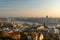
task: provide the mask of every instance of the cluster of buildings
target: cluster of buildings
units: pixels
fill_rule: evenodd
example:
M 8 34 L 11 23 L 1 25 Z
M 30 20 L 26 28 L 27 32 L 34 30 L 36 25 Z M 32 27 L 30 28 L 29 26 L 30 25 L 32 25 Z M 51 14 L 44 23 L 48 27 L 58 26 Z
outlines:
M 46 25 L 46 21 L 47 22 L 46 20 L 45 24 L 41 25 L 42 24 L 36 25 L 34 23 L 31 25 L 30 25 L 27 23 L 22 24 L 14 22 L 14 21 L 9 22 L 6 20 L 4 20 L 0 22 L 0 33 L 3 37 L 8 36 L 12 37 L 14 39 L 19 40 L 21 36 L 21 34 L 19 33 L 23 32 L 23 33 L 28 35 L 28 34 L 33 32 L 34 34 L 37 30 L 37 32 L 42 34 L 44 37 L 45 38 L 46 37 L 50 37 L 54 39 L 55 40 L 60 40 L 60 28 L 59 30 L 60 27 L 51 28 Z M 47 18 L 49 17 L 45 17 Z M 47 20 L 49 19 L 45 19 Z
M 24 24 L 20 24 L 13 22 L 8 22 L 5 20 L 3 21 L 1 21 L 0 24 L 0 37 L 2 34 L 3 37 L 7 37 L 5 36 L 10 37 L 11 37 L 15 40 L 20 40 L 21 36 L 21 32 L 23 35 L 23 33 L 27 35 L 30 33 L 33 33 L 31 32 L 36 31 L 36 28 L 32 27 L 34 25 L 29 25 L 25 23 Z M 32 30 L 32 28 L 33 28 L 33 29 Z M 4 40 L 5 40 L 5 39 L 4 38 Z

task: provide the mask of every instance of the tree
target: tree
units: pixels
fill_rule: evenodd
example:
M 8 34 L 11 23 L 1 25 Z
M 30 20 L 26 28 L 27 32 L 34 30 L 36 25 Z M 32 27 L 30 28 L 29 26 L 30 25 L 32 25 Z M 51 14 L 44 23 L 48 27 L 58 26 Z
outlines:
M 2 37 L 2 35 L 0 39 L 5 40 L 13 40 L 12 37 Z
M 53 38 L 49 37 L 47 37 L 42 40 L 53 40 Z

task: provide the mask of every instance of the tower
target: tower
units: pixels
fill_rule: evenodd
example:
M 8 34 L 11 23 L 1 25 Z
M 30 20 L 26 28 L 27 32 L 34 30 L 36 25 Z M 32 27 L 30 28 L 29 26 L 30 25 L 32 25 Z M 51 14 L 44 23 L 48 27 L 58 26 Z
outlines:
M 45 19 L 45 26 L 48 26 L 48 16 L 46 16 Z
M 45 21 L 47 24 L 48 20 L 48 16 L 46 16 Z

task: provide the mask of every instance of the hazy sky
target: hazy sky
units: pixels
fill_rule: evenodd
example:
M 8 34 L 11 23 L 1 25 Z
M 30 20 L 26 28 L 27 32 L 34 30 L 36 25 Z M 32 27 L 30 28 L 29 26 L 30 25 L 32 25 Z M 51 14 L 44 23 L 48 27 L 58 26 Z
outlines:
M 50 17 L 60 17 L 60 0 L 0 0 L 0 16 L 3 17 L 43 17 L 47 15 Z

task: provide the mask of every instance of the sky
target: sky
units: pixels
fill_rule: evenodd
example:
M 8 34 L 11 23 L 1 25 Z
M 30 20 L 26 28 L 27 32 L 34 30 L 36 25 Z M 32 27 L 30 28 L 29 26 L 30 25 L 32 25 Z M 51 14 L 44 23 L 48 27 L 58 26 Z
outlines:
M 50 17 L 60 17 L 60 0 L 0 0 L 0 17 L 45 17 L 47 15 Z

